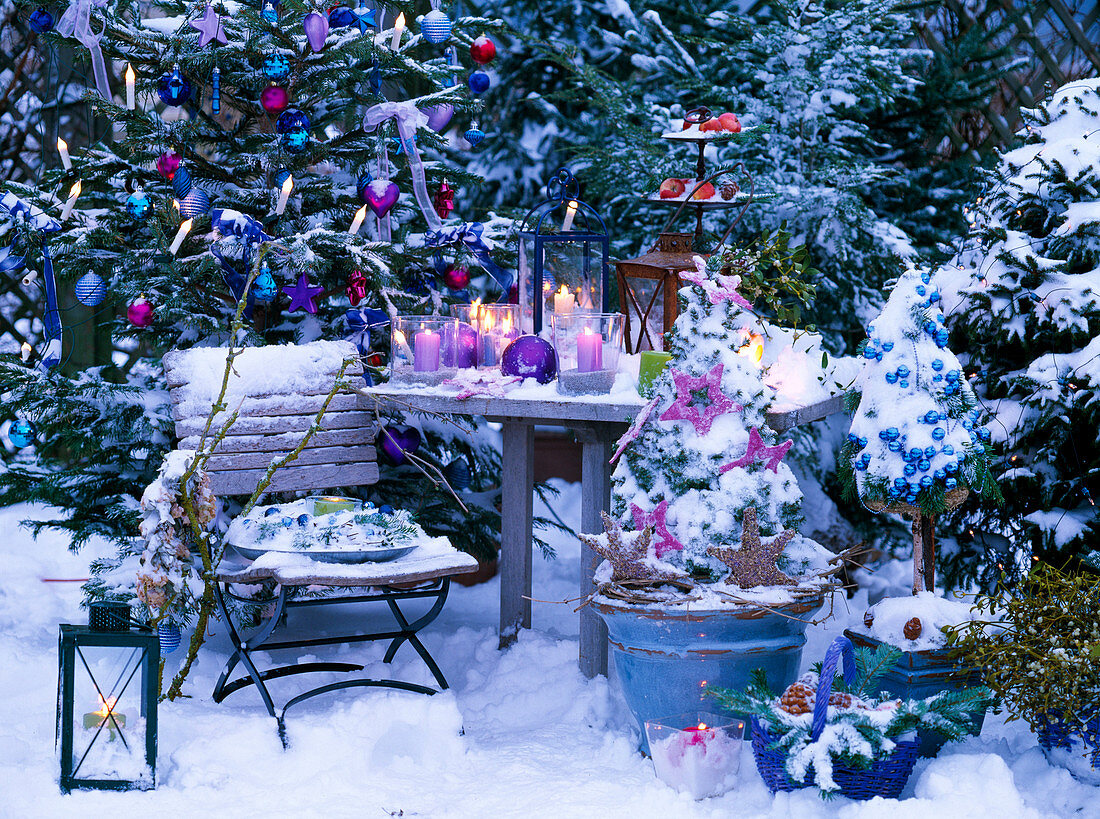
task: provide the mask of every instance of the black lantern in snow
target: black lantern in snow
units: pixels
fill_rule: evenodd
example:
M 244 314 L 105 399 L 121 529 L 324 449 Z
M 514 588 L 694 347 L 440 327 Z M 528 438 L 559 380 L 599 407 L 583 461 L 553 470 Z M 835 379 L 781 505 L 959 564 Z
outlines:
M 574 311 L 607 312 L 609 240 L 603 220 L 592 207 L 578 198 L 579 184 L 568 170 L 563 168 L 547 184 L 547 199 L 526 213 L 519 230 L 518 299 L 523 317 L 524 331 L 538 333 L 549 324 L 549 313 Z
M 60 753 L 60 788 L 66 793 L 73 789 L 144 790 L 154 787 L 157 741 L 158 672 L 160 653 L 158 638 L 154 631 L 131 629 L 128 606 L 92 604 L 89 626 L 61 624 L 59 638 L 59 676 L 57 737 Z

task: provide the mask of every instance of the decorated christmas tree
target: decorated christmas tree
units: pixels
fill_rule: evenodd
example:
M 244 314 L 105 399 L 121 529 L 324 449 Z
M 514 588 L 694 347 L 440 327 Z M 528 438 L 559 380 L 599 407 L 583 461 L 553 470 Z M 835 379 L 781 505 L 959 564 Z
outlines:
M 65 520 L 48 522 L 72 531 L 76 546 L 94 532 L 122 540 L 138 530 L 138 497 L 154 476 L 172 437 L 171 419 L 158 358 L 169 348 L 225 344 L 238 299 L 246 300 L 244 345 L 349 337 L 357 342 L 375 376 L 385 366 L 387 319 L 398 313 L 446 312 L 448 301 L 501 298 L 511 281 L 490 255 L 507 222 L 493 218 L 474 225 L 461 200 L 477 177 L 439 157 L 449 140 L 468 153 L 481 134 L 473 123 L 495 48 L 486 36 L 502 23 L 470 16 L 455 23 L 438 7 L 419 18 L 409 3 L 382 8 L 289 4 L 271 0 L 252 6 L 157 1 L 135 15 L 130 4 L 73 2 L 46 41 L 77 38 L 93 67 L 87 99 L 92 111 L 115 122 L 115 139 L 86 146 L 59 144 L 64 167 L 45 173 L 38 187 L 10 185 L 0 217 L 0 236 L 39 278 L 26 286 L 42 301 L 43 328 L 36 348 L 0 364 L 12 445 L 35 445 L 0 480 L 0 499 L 41 501 L 73 511 Z M 376 488 L 391 504 L 408 506 L 439 534 L 458 534 L 467 549 L 491 555 L 498 516 L 490 501 L 466 515 L 421 475 L 385 475 Z M 494 483 L 497 459 L 488 441 L 467 442 L 443 425 L 429 429 L 420 451 L 477 491 Z M 75 316 L 56 296 L 55 276 L 110 331 L 111 341 L 90 368 L 73 364 L 73 346 L 89 336 L 74 334 Z M 39 206 L 60 228 L 44 230 L 24 215 Z M 125 67 L 125 83 L 111 83 L 109 67 Z
M 797 333 L 763 322 L 737 290 L 741 277 L 720 272 L 729 269 L 731 255 L 716 256 L 708 266 L 697 256 L 698 269 L 681 275 L 688 284 L 680 293 L 682 310 L 673 330 L 669 366 L 654 383 L 653 396 L 619 444 L 620 461 L 613 475 L 615 520 L 609 528 L 612 542 L 594 547 L 612 559 L 613 581 L 663 579 L 677 576 L 705 583 L 723 581 L 712 588 L 743 594 L 773 595 L 772 587 L 815 586 L 830 554 L 822 547 L 798 533 L 801 495 L 796 479 L 783 460 L 792 442 L 779 440 L 766 423 L 775 390 L 766 383 L 782 369 L 812 363 L 820 370 L 820 348 L 813 342 L 791 357 Z M 618 567 L 614 557 L 625 549 L 639 558 L 630 568 Z M 642 577 L 623 576 L 642 569 Z
M 949 336 L 940 307 L 941 299 L 927 270 L 911 266 L 900 276 L 879 316 L 868 327 L 868 339 L 863 349 L 865 368 L 859 381 L 860 399 L 843 452 L 841 474 L 850 496 L 874 511 L 904 512 L 913 518 L 914 548 L 914 593 L 934 590 L 935 559 L 933 533 L 935 517 L 959 505 L 971 490 L 987 501 L 1001 498 L 990 474 L 986 448 L 991 433 L 977 423 L 982 413 L 957 358 L 947 347 Z
M 1007 500 L 1002 509 L 968 504 L 960 510 L 970 541 L 958 573 L 965 578 L 1026 571 L 1033 557 L 1058 565 L 1082 560 L 1100 569 L 1100 516 L 1094 500 L 1100 491 L 1100 449 L 1095 432 L 1100 423 L 1100 277 L 1100 167 L 1095 160 L 1100 127 L 1100 80 L 1082 80 L 1065 85 L 1037 109 L 1025 111 L 1024 145 L 1003 154 L 983 193 L 967 211 L 972 226 L 956 255 L 937 272 L 935 282 L 944 295 L 944 308 L 966 373 L 982 405 L 992 437 L 996 473 Z

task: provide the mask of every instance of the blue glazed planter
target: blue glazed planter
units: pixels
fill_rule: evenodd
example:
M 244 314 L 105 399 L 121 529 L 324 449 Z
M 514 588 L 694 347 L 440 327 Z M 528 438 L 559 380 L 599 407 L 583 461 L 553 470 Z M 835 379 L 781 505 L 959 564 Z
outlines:
M 824 594 L 771 610 L 753 609 L 702 610 L 685 613 L 648 609 L 599 598 L 591 605 L 607 625 L 617 675 L 629 708 L 640 726 L 642 753 L 649 754 L 644 722 L 677 714 L 718 708 L 714 700 L 704 695 L 709 687 L 744 688 L 754 668 L 764 668 L 772 689 L 781 690 L 797 678 L 808 622 L 824 602 Z
M 944 648 L 903 653 L 896 664 L 880 677 L 878 687 L 892 696 L 904 699 L 923 699 L 945 691 L 953 691 L 982 685 L 982 669 L 961 667 L 952 650 Z M 943 734 L 934 729 L 917 729 L 920 746 L 918 752 L 920 757 L 935 757 L 947 740 Z M 846 629 L 844 633 L 856 647 L 877 648 L 881 642 L 866 635 Z M 972 735 L 980 735 L 986 711 L 971 712 Z

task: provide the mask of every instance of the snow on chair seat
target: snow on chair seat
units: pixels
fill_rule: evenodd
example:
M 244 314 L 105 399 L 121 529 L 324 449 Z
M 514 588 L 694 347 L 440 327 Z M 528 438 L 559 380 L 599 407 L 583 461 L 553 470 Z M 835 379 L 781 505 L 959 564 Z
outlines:
M 363 372 L 354 344 L 342 341 L 317 341 L 302 345 L 284 345 L 243 349 L 235 359 L 222 411 L 214 418 L 207 441 L 236 410 L 238 417 L 206 466 L 216 494 L 247 494 L 253 491 L 272 459 L 293 450 L 313 423 L 345 359 L 357 359 L 344 373 L 350 381 Z M 296 459 L 275 473 L 269 492 L 316 489 L 374 484 L 378 479 L 375 443 L 376 425 L 374 416 L 359 407 L 354 392 L 338 392 L 331 400 L 316 433 Z M 223 380 L 227 352 L 226 348 L 194 348 L 167 353 L 163 359 L 172 401 L 176 431 L 181 449 L 197 449 Z

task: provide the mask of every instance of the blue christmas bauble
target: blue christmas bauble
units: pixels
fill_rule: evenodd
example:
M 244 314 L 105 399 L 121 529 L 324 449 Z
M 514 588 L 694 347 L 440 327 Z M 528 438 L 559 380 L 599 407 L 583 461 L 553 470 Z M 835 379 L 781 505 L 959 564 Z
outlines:
M 370 184 L 373 180 L 373 176 L 369 169 L 365 169 L 359 175 L 356 184 L 357 194 L 360 201 L 365 204 L 368 202 L 368 192 Z
M 311 123 L 309 116 L 300 110 L 293 108 L 289 108 L 280 114 L 276 122 L 276 132 L 280 134 L 284 134 L 296 129 L 309 130 Z
M 95 273 L 90 272 L 83 275 L 77 282 L 75 286 L 75 294 L 78 301 L 83 304 L 90 307 L 98 306 L 105 299 L 107 292 L 107 286 L 103 279 Z
M 887 352 L 891 351 L 894 347 L 894 341 L 889 341 L 882 344 L 882 349 Z
M 250 291 L 255 301 L 262 303 L 268 303 L 274 300 L 278 291 L 277 285 L 267 265 L 263 263 L 259 274 L 253 283 Z
M 304 526 L 308 526 L 311 520 L 311 516 L 307 514 L 303 513 L 297 517 L 297 521 L 299 525 Z
M 180 166 L 176 171 L 172 180 L 172 186 L 177 198 L 182 199 L 188 195 L 192 188 L 192 178 L 186 167 Z
M 277 80 L 284 78 L 289 74 L 290 67 L 289 62 L 286 57 L 280 54 L 274 53 L 267 56 L 264 60 L 262 69 L 264 74 L 268 79 Z
M 181 632 L 177 625 L 169 623 L 160 623 L 157 630 L 161 654 L 163 655 L 171 653 L 179 647 L 181 640 Z
M 894 384 L 897 383 L 898 379 L 896 372 L 887 372 L 884 377 L 886 382 L 890 384 Z
M 299 153 L 307 148 L 310 139 L 308 131 L 304 129 L 299 128 L 284 133 L 281 138 L 281 143 L 284 149 L 290 153 Z
M 903 468 L 903 474 L 908 477 L 915 475 L 916 471 L 915 465 L 911 463 L 907 463 Z
M 932 430 L 932 438 L 937 441 L 943 440 L 946 434 L 945 430 L 941 427 L 937 427 Z
M 505 349 L 501 358 L 501 371 L 504 375 L 525 378 L 533 377 L 540 383 L 549 383 L 554 379 L 557 373 L 556 355 L 553 346 L 547 341 L 535 335 L 522 335 L 511 342 Z
M 946 489 L 949 490 L 955 489 L 957 485 L 957 481 L 954 477 L 949 477 L 945 479 L 944 484 Z
M 192 88 L 190 83 L 182 74 L 177 64 L 171 72 L 166 73 L 159 78 L 157 84 L 158 97 L 166 104 L 172 106 L 181 106 L 191 98 Z
M 31 29 L 37 33 L 45 33 L 52 30 L 55 22 L 52 14 L 45 9 L 40 7 L 30 15 L 28 22 Z
M 421 32 L 425 40 L 433 44 L 441 44 L 450 38 L 453 26 L 452 22 L 445 13 L 438 9 L 434 9 L 425 14 L 421 21 Z
M 278 10 L 275 3 L 271 2 L 271 0 L 265 0 L 261 9 L 261 16 L 268 22 L 273 24 L 278 21 Z
M 22 449 L 32 444 L 37 436 L 37 431 L 33 423 L 24 419 L 18 419 L 10 423 L 7 435 L 8 440 L 13 447 L 17 449 Z
M 897 369 L 897 373 L 900 378 L 905 378 L 909 375 L 910 369 L 905 365 L 900 365 Z
M 468 86 L 473 94 L 479 95 L 487 91 L 491 84 L 490 76 L 487 73 L 479 71 L 474 71 L 468 79 Z
M 269 517 L 279 512 L 279 509 L 274 506 L 266 509 L 264 513 L 265 517 Z
M 136 221 L 143 221 L 148 217 L 151 211 L 151 204 L 147 196 L 142 192 L 138 191 L 130 195 L 127 199 L 125 205 L 126 210 L 129 216 Z
M 933 477 L 926 475 L 921 477 L 920 482 L 920 486 L 924 488 L 928 488 L 932 486 L 933 482 Z
M 952 455 L 954 454 L 954 447 L 950 444 L 945 444 L 942 449 L 943 454 Z
M 210 196 L 201 188 L 194 186 L 186 197 L 180 201 L 180 214 L 185 218 L 196 218 L 209 212 L 210 208 Z
M 469 129 L 465 132 L 464 137 L 471 147 L 475 147 L 484 140 L 486 134 L 479 128 L 475 126 Z
M 334 9 L 329 12 L 329 22 L 331 27 L 335 28 L 346 27 L 351 25 L 357 21 L 354 12 L 349 8 L 345 6 L 341 6 Z

